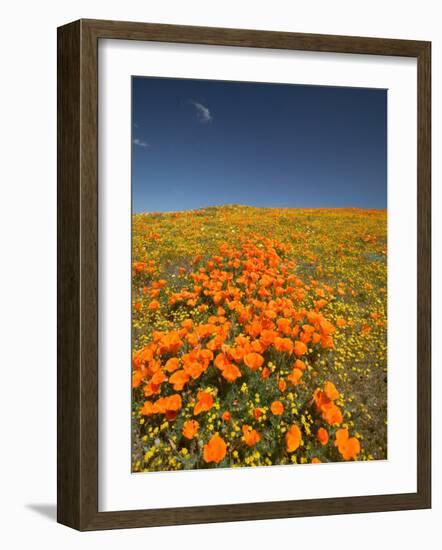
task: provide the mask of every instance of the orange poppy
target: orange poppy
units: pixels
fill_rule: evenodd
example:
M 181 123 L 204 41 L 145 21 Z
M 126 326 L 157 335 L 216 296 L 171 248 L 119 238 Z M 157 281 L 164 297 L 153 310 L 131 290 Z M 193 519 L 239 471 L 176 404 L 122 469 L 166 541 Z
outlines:
M 222 353 L 219 353 L 216 357 L 214 363 L 217 368 L 221 370 L 223 370 L 225 367 L 229 362 L 228 358 L 227 358 L 226 354 Z
M 197 395 L 197 402 L 194 408 L 193 414 L 196 415 L 211 409 L 214 403 L 213 397 L 210 393 L 203 391 L 199 391 Z
M 192 319 L 184 319 L 186 320 L 182 321 L 181 326 L 184 328 L 189 329 L 193 327 L 193 323 L 194 324 Z
M 212 462 L 219 463 L 223 460 L 226 454 L 227 445 L 221 437 L 216 433 L 203 448 L 203 457 L 204 461 L 208 463 Z
M 301 332 L 299 336 L 300 341 L 306 344 L 307 344 L 312 340 L 312 336 L 310 333 L 302 332 Z
M 301 430 L 295 423 L 286 433 L 285 440 L 286 444 L 286 448 L 289 453 L 293 452 L 297 450 L 301 443 Z
M 244 350 L 245 349 L 240 346 L 235 346 L 237 347 L 233 347 L 229 348 L 228 353 L 233 360 L 237 362 L 241 361 L 244 355 Z
M 178 394 L 173 394 L 165 398 L 165 405 L 166 413 L 170 411 L 177 411 L 181 408 L 182 404 L 182 400 L 180 395 Z
M 172 384 L 175 391 L 181 391 L 190 379 L 189 373 L 188 375 L 186 371 L 185 371 L 181 369 L 173 373 L 171 377 L 169 379 L 169 383 Z
M 291 373 L 287 378 L 293 385 L 297 385 L 301 383 L 301 379 L 303 375 L 303 371 L 297 368 L 294 368 Z
M 163 381 L 168 380 L 164 374 L 161 369 L 158 369 L 152 376 L 148 383 L 144 387 L 144 393 L 147 398 L 152 395 L 159 394 L 161 390 L 161 385 Z
M 148 309 L 152 311 L 156 311 L 160 309 L 160 302 L 159 304 L 158 300 L 153 300 L 149 303 L 148 308 Z
M 199 429 L 199 423 L 195 420 L 189 420 L 184 423 L 182 431 L 183 436 L 190 440 L 194 438 L 197 434 Z
M 261 378 L 264 379 L 268 378 L 270 376 L 271 372 L 267 367 L 264 367 L 261 372 Z
M 153 403 L 149 401 L 145 401 L 142 408 L 141 408 L 140 412 L 142 415 L 149 416 L 155 414 L 157 411 L 155 406 L 154 403 Z
M 251 353 L 246 354 L 243 359 L 245 364 L 252 370 L 254 371 L 258 369 L 262 366 L 264 362 L 264 358 L 260 354 L 255 352 L 251 352 Z
M 168 420 L 173 420 L 178 416 L 178 412 L 181 408 L 182 404 L 181 396 L 178 394 L 172 394 L 172 395 L 158 399 L 155 403 L 148 405 L 149 402 L 145 402 L 144 407 L 146 412 L 142 414 L 152 414 L 156 413 L 165 414 Z
M 279 331 L 284 334 L 289 334 L 291 330 L 291 323 L 290 319 L 284 318 L 279 318 L 276 323 Z
M 139 387 L 143 378 L 143 373 L 140 371 L 134 371 L 132 377 L 132 387 L 135 388 Z
M 252 429 L 252 427 L 247 425 L 243 425 L 242 429 L 244 442 L 250 447 L 254 446 L 257 443 L 261 440 L 261 435 L 254 429 Z
M 322 411 L 322 416 L 325 421 L 330 425 L 338 425 L 342 423 L 343 419 L 341 411 L 333 402 L 323 406 Z
M 339 398 L 340 395 L 335 386 L 332 382 L 328 381 L 324 383 L 324 391 L 328 398 L 333 401 Z
M 173 357 L 168 360 L 165 365 L 165 370 L 171 373 L 179 369 L 179 359 L 175 357 Z
M 330 400 L 323 391 L 318 388 L 314 391 L 313 397 L 314 403 L 315 401 L 316 406 L 319 411 L 322 411 L 323 406 L 329 404 Z
M 278 416 L 282 415 L 284 411 L 284 407 L 282 403 L 281 402 L 277 400 L 272 403 L 270 407 L 271 411 L 275 416 Z
M 348 428 L 338 429 L 335 435 L 334 445 L 337 446 L 339 451 L 344 459 L 345 460 L 356 459 L 356 458 L 360 452 L 360 444 L 359 440 L 355 437 L 349 438 Z
M 293 350 L 293 342 L 289 338 L 285 338 L 277 337 L 274 341 L 274 346 L 277 351 L 291 353 Z
M 334 343 L 333 338 L 329 335 L 325 336 L 324 335 L 321 339 L 321 346 L 325 349 L 334 349 Z
M 346 460 L 356 459 L 358 455 L 360 452 L 360 443 L 358 439 L 354 437 L 350 437 L 345 445 L 345 449 L 341 453 L 345 461 Z
M 143 271 L 147 266 L 147 264 L 143 262 L 134 262 L 133 264 L 133 268 L 136 274 L 137 274 Z
M 295 342 L 294 347 L 294 351 L 295 353 L 298 357 L 304 355 L 308 351 L 307 347 L 305 343 L 298 340 L 298 341 Z
M 296 368 L 299 369 L 303 371 L 307 369 L 305 362 L 297 358 L 293 365 L 295 369 Z
M 224 411 L 221 417 L 224 421 L 228 422 L 230 421 L 232 417 L 230 412 L 228 411 Z
M 323 462 L 316 457 L 313 457 L 311 461 L 312 464 L 316 464 L 321 463 Z
M 318 430 L 317 435 L 317 439 L 321 445 L 325 445 L 327 444 L 329 440 L 329 436 L 327 431 L 325 428 L 321 427 Z
M 264 329 L 263 331 L 262 329 L 260 340 L 263 345 L 267 347 L 271 345 L 275 340 L 278 336 L 278 333 L 272 330 Z
M 198 379 L 204 370 L 204 367 L 197 361 L 189 361 L 184 364 L 184 369 L 187 374 L 193 379 Z
M 240 369 L 234 364 L 232 363 L 228 363 L 223 369 L 221 373 L 224 378 L 229 382 L 233 382 L 238 378 L 242 376 Z

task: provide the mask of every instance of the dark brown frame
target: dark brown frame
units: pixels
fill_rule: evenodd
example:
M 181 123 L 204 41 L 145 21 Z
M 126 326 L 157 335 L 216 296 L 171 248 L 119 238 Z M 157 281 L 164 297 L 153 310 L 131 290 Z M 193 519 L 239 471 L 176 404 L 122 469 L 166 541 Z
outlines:
M 214 28 L 93 20 L 80 20 L 58 28 L 58 412 L 58 522 L 80 530 L 92 530 L 261 519 L 431 508 L 431 377 L 430 365 L 431 325 L 431 235 L 431 125 L 431 42 Z M 414 57 L 418 67 L 418 199 L 418 357 L 417 396 L 418 421 L 417 432 L 417 493 L 208 506 L 105 512 L 98 512 L 98 180 L 98 120 L 98 40 L 102 38 L 312 51 Z

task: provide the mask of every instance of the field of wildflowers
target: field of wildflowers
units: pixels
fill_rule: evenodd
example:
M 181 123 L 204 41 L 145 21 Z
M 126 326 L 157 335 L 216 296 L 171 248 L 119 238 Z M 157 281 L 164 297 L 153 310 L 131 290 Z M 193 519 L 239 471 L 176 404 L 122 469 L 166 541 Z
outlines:
M 133 392 L 132 425 L 132 472 L 222 467 L 235 467 L 385 459 L 387 454 L 387 219 L 386 210 L 334 209 L 270 209 L 231 205 L 171 213 L 135 214 L 132 223 L 132 378 Z

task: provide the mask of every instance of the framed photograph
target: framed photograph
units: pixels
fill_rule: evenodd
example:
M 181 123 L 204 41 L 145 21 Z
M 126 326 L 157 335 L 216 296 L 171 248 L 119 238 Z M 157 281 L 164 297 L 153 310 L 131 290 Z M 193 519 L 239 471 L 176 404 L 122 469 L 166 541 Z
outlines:
M 91 20 L 80 20 L 58 28 L 58 521 L 79 530 L 91 530 L 429 508 L 431 504 L 430 341 L 430 189 L 431 47 L 430 42 Z

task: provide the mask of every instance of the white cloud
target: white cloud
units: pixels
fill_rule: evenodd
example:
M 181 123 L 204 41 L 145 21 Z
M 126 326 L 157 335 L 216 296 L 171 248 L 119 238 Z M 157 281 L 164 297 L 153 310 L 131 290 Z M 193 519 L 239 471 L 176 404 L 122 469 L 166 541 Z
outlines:
M 133 139 L 133 144 L 141 147 L 146 148 L 150 147 L 150 144 L 140 139 L 136 138 Z
M 195 107 L 198 120 L 202 123 L 206 123 L 210 122 L 214 119 L 213 118 L 209 109 L 209 108 L 198 102 L 191 100 L 190 103 Z

